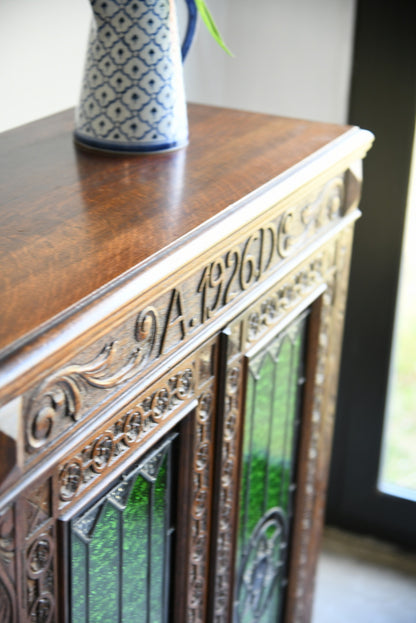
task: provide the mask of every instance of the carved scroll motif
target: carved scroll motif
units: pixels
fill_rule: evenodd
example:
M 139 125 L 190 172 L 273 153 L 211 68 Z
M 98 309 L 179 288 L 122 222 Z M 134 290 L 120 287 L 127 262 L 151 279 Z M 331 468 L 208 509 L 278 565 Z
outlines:
M 344 202 L 344 180 L 341 178 L 336 178 L 327 184 L 316 199 L 307 203 L 299 209 L 298 207 L 288 209 L 283 215 L 279 223 L 277 231 L 277 247 L 279 255 L 284 258 L 291 254 L 307 239 L 312 236 L 320 229 L 332 221 L 339 217 L 342 211 Z
M 21 514 L 21 529 L 20 534 L 24 544 L 22 555 L 16 558 L 16 547 L 21 551 L 21 544 L 16 545 L 15 523 L 16 525 L 15 506 L 11 505 L 5 508 L 0 517 L 0 623 L 11 623 L 20 621 L 18 611 L 22 608 L 27 614 L 24 620 L 40 623 L 51 623 L 54 619 L 55 602 L 54 567 L 54 537 L 52 511 L 50 503 L 50 480 L 45 481 L 33 490 L 29 489 L 17 503 L 19 516 Z M 19 582 L 15 582 L 18 576 Z
M 156 311 L 152 308 L 147 308 L 135 319 L 134 334 L 134 342 L 128 353 L 121 353 L 121 359 L 117 347 L 117 340 L 106 343 L 97 356 L 83 364 L 72 364 L 46 379 L 31 399 L 28 411 L 26 431 L 28 447 L 29 451 L 42 447 L 50 438 L 56 436 L 65 425 L 65 420 L 76 422 L 86 413 L 83 407 L 83 401 L 90 388 L 101 390 L 110 390 L 126 382 L 134 376 L 146 360 L 151 356 L 154 346 L 158 323 Z
M 190 366 L 171 377 L 136 404 L 132 404 L 122 412 L 112 424 L 97 437 L 91 438 L 89 442 L 73 456 L 68 458 L 59 468 L 59 485 L 60 509 L 84 491 L 86 487 L 98 481 L 101 475 L 107 472 L 110 467 L 133 452 L 139 444 L 165 422 L 178 408 L 182 408 L 183 402 L 189 399 L 194 391 L 194 371 Z
M 21 573 L 22 597 L 22 608 L 27 614 L 25 620 L 37 623 L 51 623 L 55 621 L 55 579 L 54 572 L 55 536 L 52 497 L 52 483 L 50 478 L 43 475 L 42 479 L 36 484 L 29 487 L 21 496 L 18 502 L 18 511 L 22 518 L 23 557 L 20 559 L 23 566 Z

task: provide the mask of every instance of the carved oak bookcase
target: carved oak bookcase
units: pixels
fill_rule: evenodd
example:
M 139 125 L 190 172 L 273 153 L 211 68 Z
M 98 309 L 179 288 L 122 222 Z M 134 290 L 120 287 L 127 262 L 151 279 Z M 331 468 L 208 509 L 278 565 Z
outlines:
M 354 128 L 193 105 L 189 107 L 191 134 L 188 148 L 155 156 L 121 157 L 77 150 L 71 139 L 71 110 L 3 134 L 0 146 L 1 205 L 0 448 L 0 623 L 32 622 L 265 623 L 309 621 L 315 567 L 322 523 L 352 233 L 359 211 L 362 160 L 372 141 L 371 133 Z

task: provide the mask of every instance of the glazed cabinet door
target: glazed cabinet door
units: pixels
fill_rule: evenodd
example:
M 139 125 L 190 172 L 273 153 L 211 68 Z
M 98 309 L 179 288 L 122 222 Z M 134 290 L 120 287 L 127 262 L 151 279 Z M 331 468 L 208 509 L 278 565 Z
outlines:
M 135 398 L 111 415 L 101 414 L 101 424 L 91 425 L 39 468 L 38 474 L 3 511 L 0 517 L 0 553 L 1 557 L 0 592 L 0 623 L 32 622 L 109 623 L 177 623 L 206 621 L 212 497 L 218 339 L 214 337 L 138 393 Z
M 216 502 L 217 515 L 213 530 L 213 600 L 210 621 L 217 623 L 306 623 L 310 618 L 314 573 L 322 523 L 337 377 L 350 236 L 348 231 L 323 248 L 279 282 L 230 324 L 221 337 L 224 366 L 220 416 L 217 433 L 218 472 Z

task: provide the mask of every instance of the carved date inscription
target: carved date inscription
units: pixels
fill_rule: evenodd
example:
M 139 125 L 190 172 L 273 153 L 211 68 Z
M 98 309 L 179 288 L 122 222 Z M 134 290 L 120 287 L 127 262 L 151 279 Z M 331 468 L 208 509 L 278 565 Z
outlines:
M 344 184 L 342 178 L 335 178 L 328 183 L 317 197 L 310 201 L 288 209 L 255 231 L 230 249 L 220 254 L 184 283 L 172 290 L 166 308 L 158 305 L 154 308 L 163 309 L 165 321 L 161 324 L 155 311 L 155 324 L 162 327 L 158 343 L 155 339 L 155 355 L 160 356 L 185 339 L 187 335 L 211 319 L 237 296 L 242 294 L 259 281 L 279 262 L 293 253 L 319 230 L 342 214 L 344 199 Z
M 135 378 L 145 365 L 149 367 L 216 316 L 221 310 L 269 274 L 278 263 L 294 253 L 319 231 L 342 217 L 344 210 L 344 178 L 338 177 L 329 181 L 319 193 L 285 210 L 271 210 L 270 219 L 248 235 L 235 242 L 231 248 L 221 252 L 201 268 L 188 275 L 174 287 L 166 291 L 132 318 L 128 319 L 98 344 L 94 355 L 82 363 L 74 362 L 48 377 L 28 398 L 26 416 L 26 442 L 27 456 L 31 455 L 94 409 L 106 397 L 111 397 L 118 388 Z M 95 352 L 93 345 L 88 352 Z
M 340 211 L 343 201 L 344 187 L 342 179 L 336 178 L 327 185 L 317 199 L 299 208 L 290 208 L 274 220 L 257 230 L 239 245 L 234 247 L 204 267 L 197 289 L 200 296 L 200 322 L 203 324 L 237 295 L 244 292 L 261 279 L 264 274 L 281 259 L 285 259 L 320 228 L 340 215 Z

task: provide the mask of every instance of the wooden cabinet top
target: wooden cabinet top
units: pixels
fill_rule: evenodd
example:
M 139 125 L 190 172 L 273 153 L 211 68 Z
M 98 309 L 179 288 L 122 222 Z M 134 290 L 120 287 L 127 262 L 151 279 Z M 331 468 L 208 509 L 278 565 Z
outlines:
M 42 346 L 70 319 L 147 270 L 179 251 L 216 225 L 233 214 L 237 225 L 241 206 L 272 189 L 290 192 L 290 180 L 316 175 L 334 159 L 360 151 L 369 143 L 368 133 L 345 126 L 297 120 L 198 105 L 189 105 L 190 141 L 188 148 L 164 154 L 132 156 L 109 155 L 79 150 L 72 141 L 73 111 L 67 111 L 2 134 L 0 142 L 0 297 L 1 305 L 0 340 L 0 361 L 4 363 Z M 158 275 L 163 280 L 165 269 L 161 267 Z

